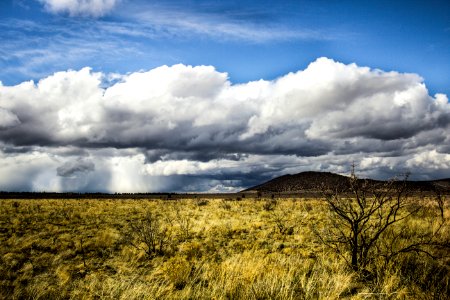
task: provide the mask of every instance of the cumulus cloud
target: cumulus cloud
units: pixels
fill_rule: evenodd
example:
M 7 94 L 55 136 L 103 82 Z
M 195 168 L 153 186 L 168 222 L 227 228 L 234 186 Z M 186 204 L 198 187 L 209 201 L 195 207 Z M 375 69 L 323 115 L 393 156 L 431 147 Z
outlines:
M 104 15 L 111 11 L 116 5 L 120 0 L 38 0 L 44 5 L 47 10 L 53 13 L 63 13 L 68 14 L 71 16 L 86 16 L 99 17 Z
M 39 149 L 59 161 L 51 166 L 55 171 L 53 179 L 59 189 L 97 189 L 100 184 L 108 191 L 209 190 L 239 189 L 283 173 L 310 170 L 346 172 L 350 160 L 360 161 L 364 174 L 376 177 L 387 177 L 398 170 L 411 169 L 423 175 L 422 171 L 442 175 L 449 155 L 450 105 L 445 94 L 430 95 L 420 75 L 394 72 L 386 72 L 352 64 L 346 65 L 327 58 L 319 58 L 305 69 L 270 81 L 264 80 L 232 85 L 227 75 L 210 66 L 188 66 L 184 65 L 164 66 L 150 70 L 123 75 L 114 75 L 115 81 L 108 80 L 112 75 L 94 72 L 89 68 L 59 72 L 37 82 L 30 81 L 14 86 L 0 86 L 0 140 L 4 145 L 2 152 L 10 161 Z M 98 174 L 102 174 L 103 181 L 96 180 Z M 105 88 L 104 81 L 111 83 Z M 11 186 L 0 182 L 0 186 Z

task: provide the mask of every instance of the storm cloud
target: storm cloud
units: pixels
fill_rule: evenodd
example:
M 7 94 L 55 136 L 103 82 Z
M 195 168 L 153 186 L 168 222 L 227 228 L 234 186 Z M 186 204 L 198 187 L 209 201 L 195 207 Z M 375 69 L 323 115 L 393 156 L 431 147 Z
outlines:
M 93 162 L 90 161 L 78 160 L 77 161 L 73 161 L 64 163 L 64 164 L 56 169 L 57 173 L 58 176 L 67 177 L 71 177 L 79 173 L 84 173 L 91 172 L 95 170 L 95 166 Z
M 93 71 L 89 68 L 59 72 L 37 82 L 30 81 L 14 86 L 0 86 L 0 141 L 3 146 L 0 158 L 0 188 L 33 190 L 39 177 L 39 188 L 52 190 L 157 191 L 163 190 L 192 191 L 225 191 L 236 190 L 278 175 L 306 170 L 319 170 L 345 173 L 353 160 L 358 164 L 363 175 L 382 178 L 407 169 L 421 179 L 446 176 L 450 159 L 450 104 L 445 94 L 430 95 L 421 77 L 417 75 L 376 70 L 351 64 L 346 65 L 327 58 L 319 58 L 303 70 L 285 75 L 273 80 L 262 80 L 232 85 L 226 73 L 219 72 L 212 66 L 173 65 L 119 76 L 113 84 L 108 79 L 110 75 Z M 82 173 L 89 175 L 89 181 L 66 182 Z M 19 175 L 14 180 L 5 176 L 9 169 L 16 169 Z

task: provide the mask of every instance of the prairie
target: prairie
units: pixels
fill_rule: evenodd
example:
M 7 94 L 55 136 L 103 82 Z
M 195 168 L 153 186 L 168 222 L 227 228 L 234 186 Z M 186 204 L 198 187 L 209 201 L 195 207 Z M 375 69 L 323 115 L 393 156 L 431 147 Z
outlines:
M 380 242 L 363 272 L 353 270 L 347 260 L 345 247 L 338 250 L 324 243 L 323 238 L 330 224 L 330 208 L 323 199 L 240 199 L 236 201 L 221 199 L 208 199 L 206 194 L 204 199 L 160 200 L 110 199 L 88 199 L 56 200 L 49 199 L 19 200 L 0 200 L 0 298 L 9 299 L 339 299 L 447 299 L 450 293 L 450 262 L 448 250 L 450 235 L 448 220 L 450 215 L 448 201 L 440 213 L 431 198 L 414 197 L 414 205 L 423 209 L 392 225 L 392 229 L 380 238 Z M 408 244 L 417 245 L 430 235 L 436 239 L 420 248 L 395 252 Z M 388 260 L 382 253 L 391 253 Z

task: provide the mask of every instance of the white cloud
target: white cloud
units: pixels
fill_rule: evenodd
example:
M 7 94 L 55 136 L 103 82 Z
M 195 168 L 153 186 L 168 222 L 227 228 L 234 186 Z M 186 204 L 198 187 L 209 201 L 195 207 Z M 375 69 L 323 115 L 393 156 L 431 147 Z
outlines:
M 435 149 L 415 154 L 411 159 L 406 162 L 409 167 L 416 168 L 418 167 L 422 169 L 450 169 L 450 154 L 439 153 Z
M 261 81 L 235 85 L 228 81 L 227 74 L 218 72 L 211 66 L 192 67 L 183 65 L 165 66 L 145 72 L 139 72 L 117 77 L 120 81 L 107 88 L 102 88 L 101 83 L 108 75 L 92 72 L 89 67 L 76 71 L 59 72 L 38 82 L 25 82 L 16 86 L 0 86 L 1 110 L 5 124 L 13 127 L 0 134 L 6 141 L 21 144 L 29 131 L 35 134 L 39 132 L 53 142 L 77 145 L 81 143 L 110 145 L 116 147 L 143 147 L 149 149 L 168 149 L 184 146 L 187 150 L 202 146 L 219 146 L 233 148 L 238 152 L 259 151 L 248 144 L 254 144 L 255 148 L 265 145 L 264 152 L 290 150 L 287 141 L 294 146 L 336 140 L 335 147 L 344 140 L 349 144 L 361 144 L 369 140 L 374 146 L 379 140 L 386 148 L 390 141 L 404 140 L 404 145 L 417 146 L 410 139 L 428 131 L 435 132 L 435 139 L 446 133 L 450 120 L 450 108 L 446 95 L 438 94 L 434 97 L 430 96 L 420 77 L 413 74 L 388 73 L 354 65 L 345 65 L 326 58 L 321 58 L 310 64 L 305 70 L 285 75 L 273 81 Z M 12 132 L 25 134 L 13 136 Z
M 440 94 L 431 97 L 419 75 L 376 70 L 351 64 L 347 65 L 323 57 L 312 62 L 305 70 L 287 74 L 273 81 L 263 80 L 235 85 L 229 82 L 227 74 L 216 71 L 214 67 L 176 65 L 123 75 L 117 74 L 111 75 L 94 72 L 89 68 L 73 71 L 58 72 L 35 83 L 31 81 L 14 86 L 0 86 L 0 140 L 4 145 L 2 161 L 8 171 L 17 160 L 20 178 L 28 180 L 27 174 L 41 174 L 35 186 L 67 190 L 96 190 L 101 186 L 108 191 L 143 191 L 204 189 L 223 189 L 223 180 L 237 176 L 246 182 L 229 182 L 231 188 L 237 189 L 257 179 L 309 169 L 340 172 L 348 170 L 344 165 L 354 160 L 360 162 L 363 173 L 374 176 L 384 176 L 397 170 L 410 169 L 423 175 L 425 169 L 432 174 L 441 174 L 448 164 L 450 127 L 450 105 L 446 95 Z M 29 165 L 19 163 L 29 158 L 31 151 L 42 153 Z M 0 188 L 15 186 L 7 178 L 0 180 Z M 102 87 L 102 82 L 114 78 L 109 87 Z M 48 167 L 40 166 L 43 161 Z
M 71 16 L 85 16 L 100 17 L 108 13 L 117 5 L 120 0 L 38 0 L 45 5 L 45 8 L 49 11 L 53 13 L 63 13 L 68 14 Z
M 373 70 L 353 64 L 345 65 L 326 58 L 320 58 L 309 65 L 307 69 L 281 77 L 274 82 L 274 92 L 271 96 L 271 100 L 264 103 L 259 114 L 249 120 L 248 131 L 243 135 L 244 139 L 257 134 L 265 133 L 269 127 L 308 124 L 305 133 L 308 138 L 348 138 L 358 136 L 369 138 L 386 139 L 393 139 L 414 134 L 430 126 L 436 121 L 437 115 L 445 114 L 444 106 L 438 107 L 429 95 L 420 77 L 414 74 L 401 74 L 394 72 L 387 73 L 377 70 Z

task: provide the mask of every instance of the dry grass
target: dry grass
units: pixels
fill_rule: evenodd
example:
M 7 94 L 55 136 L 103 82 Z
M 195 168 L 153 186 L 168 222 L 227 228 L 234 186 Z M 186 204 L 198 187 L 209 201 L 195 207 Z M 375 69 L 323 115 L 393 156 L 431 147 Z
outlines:
M 267 202 L 248 199 L 239 201 L 210 200 L 206 201 L 185 199 L 176 201 L 132 200 L 0 200 L 0 298 L 15 299 L 338 299 L 444 299 L 449 295 L 449 258 L 433 259 L 417 252 L 397 256 L 386 265 L 380 257 L 371 264 L 372 279 L 363 279 L 350 268 L 342 257 L 323 245 L 315 235 L 327 219 L 329 211 L 323 200 L 299 199 L 279 200 L 267 210 Z M 157 218 L 164 237 L 163 251 L 149 255 L 132 228 L 149 212 Z M 385 242 L 392 246 L 401 245 L 430 229 L 428 214 L 408 221 L 409 230 Z M 447 226 L 442 233 L 444 238 L 450 236 Z M 445 216 L 450 218 L 450 209 L 446 207 Z M 428 205 L 426 200 L 421 205 Z

